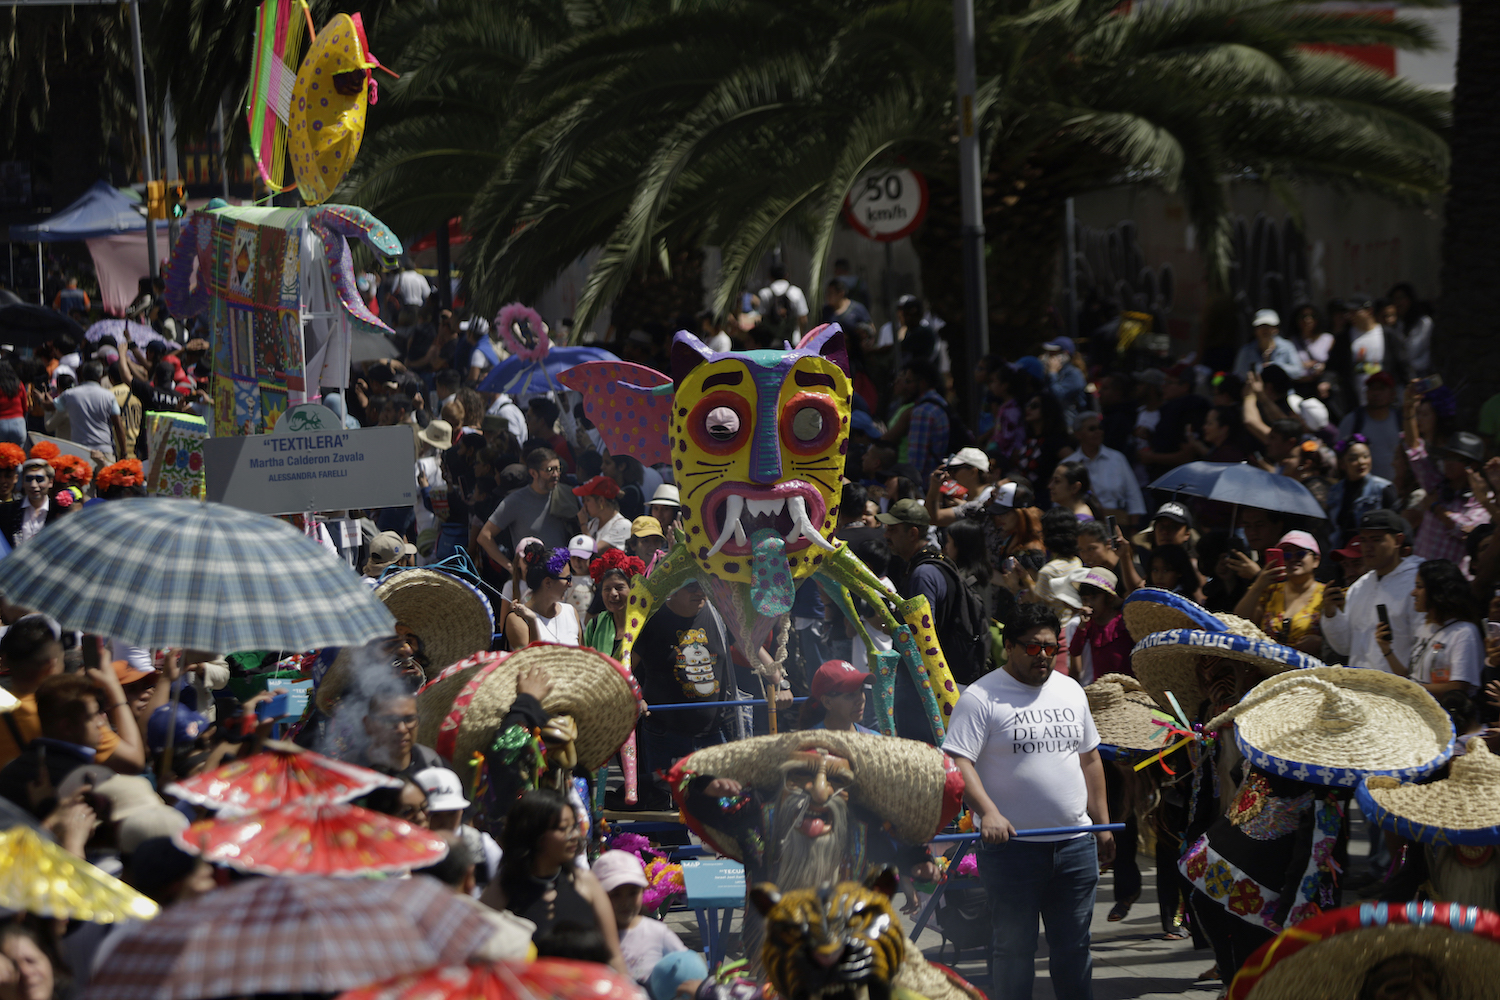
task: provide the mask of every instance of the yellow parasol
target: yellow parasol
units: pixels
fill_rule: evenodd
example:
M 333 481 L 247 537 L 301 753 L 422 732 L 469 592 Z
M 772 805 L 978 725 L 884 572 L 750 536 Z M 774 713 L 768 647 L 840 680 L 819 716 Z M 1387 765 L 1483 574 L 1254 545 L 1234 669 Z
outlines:
M 45 917 L 107 924 L 127 919 L 146 920 L 155 916 L 160 909 L 155 902 L 42 837 L 29 826 L 17 826 L 0 834 L 0 907 Z

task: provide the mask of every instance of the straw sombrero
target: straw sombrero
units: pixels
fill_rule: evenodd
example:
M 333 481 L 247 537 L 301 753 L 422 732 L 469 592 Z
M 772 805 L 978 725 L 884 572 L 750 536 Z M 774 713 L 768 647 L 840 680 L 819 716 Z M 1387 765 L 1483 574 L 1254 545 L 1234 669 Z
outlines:
M 1449 778 L 1425 784 L 1402 784 L 1390 777 L 1371 777 L 1360 784 L 1356 793 L 1362 813 L 1372 822 L 1408 840 L 1443 846 L 1459 845 L 1480 846 L 1500 844 L 1500 759 L 1491 753 L 1482 737 L 1469 740 L 1466 753 L 1452 757 Z
M 1228 997 L 1234 1000 L 1358 1000 L 1367 976 L 1375 967 L 1394 957 L 1412 955 L 1429 962 L 1439 976 L 1439 996 L 1467 1000 L 1500 1000 L 1500 915 L 1475 907 L 1449 903 L 1413 902 L 1409 903 L 1364 903 L 1317 915 L 1286 930 L 1256 951 L 1235 976 Z
M 1132 651 L 1131 666 L 1142 685 L 1164 709 L 1170 707 L 1169 691 L 1174 695 L 1183 712 L 1193 714 L 1206 696 L 1198 674 L 1198 656 L 1219 656 L 1253 664 L 1266 676 L 1290 670 L 1324 665 L 1321 661 L 1296 649 L 1270 640 L 1254 623 L 1231 615 L 1222 615 L 1217 630 L 1177 628 L 1149 633 L 1139 640 Z
M 571 715 L 579 733 L 574 743 L 579 765 L 591 771 L 603 765 L 630 736 L 642 705 L 639 687 L 623 664 L 590 648 L 535 643 L 517 652 L 482 652 L 452 665 L 419 691 L 417 743 L 432 747 L 450 762 L 468 787 L 471 780 L 475 753 L 490 753 L 498 729 L 514 702 L 519 673 L 536 664 L 547 670 L 552 686 L 542 705 L 550 715 Z
M 1154 588 L 1141 588 L 1131 593 L 1124 601 L 1123 610 L 1126 626 L 1133 640 L 1138 642 L 1151 633 L 1175 629 L 1194 629 L 1213 632 L 1221 632 L 1226 630 L 1222 616 L 1216 615 L 1187 598 L 1171 592 Z
M 1124 674 L 1105 674 L 1084 689 L 1101 743 L 1123 750 L 1145 751 L 1162 749 L 1166 744 L 1166 730 L 1152 722 L 1152 713 L 1156 706 L 1150 695 L 1146 693 L 1137 679 Z
M 1382 775 L 1412 780 L 1441 766 L 1451 756 L 1455 733 L 1449 716 L 1422 686 L 1405 678 L 1370 669 L 1322 666 L 1275 676 L 1259 684 L 1238 704 L 1209 722 L 1204 728 L 1215 731 L 1234 721 L 1236 742 L 1247 760 L 1262 770 L 1312 784 L 1353 787 L 1365 776 Z
M 821 730 L 810 730 L 777 735 L 759 736 L 701 749 L 676 763 L 667 780 L 680 807 L 685 778 L 697 775 L 731 778 L 774 799 L 784 784 L 782 765 L 794 751 L 819 747 L 850 761 L 855 777 L 850 799 L 881 818 L 898 841 L 920 844 L 935 834 L 956 815 L 962 793 L 962 779 L 950 758 L 935 747 L 916 741 L 884 736 Z M 722 853 L 738 859 L 740 850 L 732 835 L 701 825 L 688 814 L 689 826 Z
M 374 595 L 384 603 L 398 622 L 407 626 L 421 638 L 428 663 L 428 677 L 435 676 L 448 666 L 477 652 L 489 650 L 495 629 L 493 610 L 487 598 L 474 586 L 449 574 L 429 569 L 406 569 L 386 575 L 374 590 Z

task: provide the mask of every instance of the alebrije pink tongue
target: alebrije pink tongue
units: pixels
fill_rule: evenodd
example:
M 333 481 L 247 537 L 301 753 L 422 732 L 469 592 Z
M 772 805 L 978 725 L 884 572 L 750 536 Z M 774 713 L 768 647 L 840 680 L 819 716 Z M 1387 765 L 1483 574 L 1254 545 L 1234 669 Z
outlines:
M 752 604 L 760 614 L 769 617 L 787 613 L 791 609 L 795 590 L 790 567 L 785 553 L 786 541 L 772 529 L 762 528 L 751 536 L 752 567 L 751 594 Z

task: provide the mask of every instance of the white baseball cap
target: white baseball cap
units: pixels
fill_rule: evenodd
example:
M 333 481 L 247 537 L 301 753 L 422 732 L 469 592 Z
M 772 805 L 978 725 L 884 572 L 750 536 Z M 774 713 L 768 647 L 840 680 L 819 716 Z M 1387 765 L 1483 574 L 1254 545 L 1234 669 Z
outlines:
M 463 810 L 471 804 L 463 795 L 461 780 L 455 772 L 442 767 L 432 767 L 421 770 L 414 775 L 414 780 L 424 791 L 428 798 L 428 811 L 433 812 L 441 812 Z
M 1265 326 L 1278 327 L 1281 325 L 1279 315 L 1275 310 L 1269 309 L 1260 309 L 1254 316 L 1252 322 L 1252 326 Z
M 982 472 L 987 472 L 990 467 L 990 461 L 987 455 L 979 449 L 974 447 L 963 447 L 947 459 L 947 465 L 961 464 L 970 466 Z
M 572 537 L 568 545 L 569 555 L 587 559 L 593 556 L 596 551 L 595 540 L 586 534 L 579 534 Z

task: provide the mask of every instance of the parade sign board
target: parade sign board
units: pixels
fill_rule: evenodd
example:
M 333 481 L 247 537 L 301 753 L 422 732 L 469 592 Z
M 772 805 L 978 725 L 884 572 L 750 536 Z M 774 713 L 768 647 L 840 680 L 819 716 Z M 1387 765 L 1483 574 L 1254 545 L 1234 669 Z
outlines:
M 844 201 L 844 214 L 849 223 L 866 238 L 881 242 L 894 242 L 911 235 L 925 218 L 929 199 L 925 177 L 914 171 L 902 168 L 870 171 L 859 177 Z
M 293 407 L 280 416 L 271 434 L 206 439 L 204 444 L 208 499 L 268 515 L 412 505 L 418 498 L 414 481 L 415 441 L 411 426 L 346 429 L 331 410 L 315 403 Z
M 743 864 L 731 860 L 717 859 L 686 860 L 681 863 L 685 889 L 689 906 L 693 908 L 719 908 L 743 905 L 745 896 L 745 870 Z

